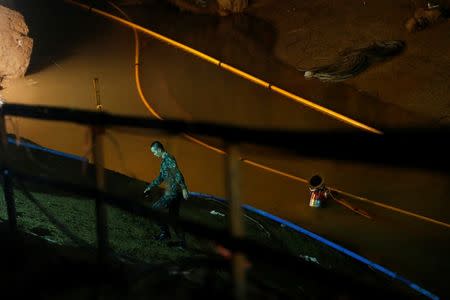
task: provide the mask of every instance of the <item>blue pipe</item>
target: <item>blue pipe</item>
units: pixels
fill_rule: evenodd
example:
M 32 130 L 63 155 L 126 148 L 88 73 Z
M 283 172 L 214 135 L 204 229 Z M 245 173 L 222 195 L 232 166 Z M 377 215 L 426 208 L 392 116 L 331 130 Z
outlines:
M 51 154 L 67 158 L 85 162 L 87 160 L 86 158 L 58 151 L 40 146 L 23 141 L 20 141 L 20 146 L 23 146 L 30 149 L 43 151 L 46 152 L 51 153 Z M 11 137 L 8 137 L 8 143 L 16 145 L 16 139 Z
M 398 280 L 418 292 L 431 299 L 436 300 L 441 299 L 437 296 L 409 280 L 388 269 L 369 260 L 339 245 L 303 228 L 293 223 L 276 216 L 264 211 L 245 204 L 243 208 L 271 220 L 284 225 L 298 232 L 308 236 L 330 247 L 355 259 L 385 274 L 394 279 Z M 221 202 L 227 202 L 226 200 L 212 195 L 204 194 L 195 192 L 191 192 L 190 195 L 217 200 Z

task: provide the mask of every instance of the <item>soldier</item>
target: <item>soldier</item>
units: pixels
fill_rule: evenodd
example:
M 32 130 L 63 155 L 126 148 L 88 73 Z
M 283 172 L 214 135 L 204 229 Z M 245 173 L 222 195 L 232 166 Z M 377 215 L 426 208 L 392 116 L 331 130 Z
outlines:
M 189 195 L 183 176 L 178 167 L 175 158 L 167 152 L 159 141 L 154 141 L 151 145 L 150 150 L 155 156 L 162 159 L 159 176 L 148 185 L 144 191 L 146 195 L 152 188 L 160 185 L 164 181 L 167 186 L 165 191 L 162 197 L 152 205 L 152 208 L 157 209 L 164 208 L 162 209 L 168 208 L 170 218 L 172 218 L 176 221 L 179 217 L 179 210 L 182 199 L 187 200 Z M 160 228 L 160 233 L 155 238 L 155 240 L 162 241 L 170 239 L 171 237 L 169 228 L 166 223 L 157 223 Z M 179 240 L 171 245 L 176 246 L 185 250 L 186 246 L 185 233 L 177 226 L 174 227 L 175 232 Z

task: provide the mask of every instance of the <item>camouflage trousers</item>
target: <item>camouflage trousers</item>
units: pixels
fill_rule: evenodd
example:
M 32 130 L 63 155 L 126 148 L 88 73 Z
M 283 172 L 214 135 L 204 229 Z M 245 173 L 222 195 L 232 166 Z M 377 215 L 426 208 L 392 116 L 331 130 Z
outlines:
M 166 191 L 162 197 L 152 205 L 153 208 L 158 209 L 168 209 L 169 217 L 175 224 L 173 228 L 179 240 L 185 242 L 185 234 L 183 230 L 178 225 L 179 214 L 181 202 L 183 199 L 181 192 L 177 191 Z M 157 222 L 158 227 L 159 226 L 161 234 L 164 234 L 170 237 L 171 236 L 170 232 L 169 227 L 166 223 L 161 222 Z

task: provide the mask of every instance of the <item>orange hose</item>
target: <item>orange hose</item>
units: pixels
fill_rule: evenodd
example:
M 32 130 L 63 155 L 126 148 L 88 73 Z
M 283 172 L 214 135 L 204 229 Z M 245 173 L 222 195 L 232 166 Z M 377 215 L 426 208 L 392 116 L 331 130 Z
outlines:
M 241 77 L 261 86 L 265 87 L 272 91 L 288 98 L 294 101 L 337 120 L 359 129 L 377 134 L 383 134 L 383 132 L 360 122 L 305 99 L 301 97 L 270 84 L 256 77 L 227 64 L 222 62 L 217 59 L 199 51 L 148 29 L 131 22 L 127 15 L 123 15 L 129 20 L 126 20 L 98 9 L 93 8 L 87 5 L 71 0 L 64 0 L 67 2 L 98 14 L 105 17 L 113 20 L 131 28 L 135 31 L 138 30 L 150 36 L 191 54 Z
M 449 228 L 450 228 L 450 224 L 439 221 L 404 210 L 355 195 L 332 188 L 329 189 L 336 192 L 337 192 L 357 200 L 361 201 L 413 217 L 429 222 Z M 151 106 L 143 93 L 140 81 L 139 70 L 139 59 L 140 55 L 139 48 L 139 39 L 136 27 L 141 27 L 134 24 L 134 26 L 129 26 L 133 29 L 135 41 L 135 75 L 136 87 L 141 100 L 145 107 L 149 110 L 152 115 L 161 120 L 164 120 Z M 241 158 L 241 161 L 245 163 L 272 173 L 300 182 L 307 184 L 308 180 L 262 164 L 245 158 Z M 186 133 L 182 135 L 187 139 L 197 144 L 222 155 L 226 155 L 226 151 L 210 145 Z M 257 84 L 264 86 L 267 84 L 269 89 L 275 90 L 283 93 L 290 94 L 290 97 L 294 98 L 298 97 L 298 101 L 306 100 L 276 87 L 272 86 L 265 82 L 243 72 L 242 73 L 251 77 L 246 79 L 248 79 Z M 344 201 L 334 199 L 340 204 L 370 219 L 370 217 L 366 212 L 356 209 Z M 221 65 L 230 70 L 234 68 L 205 55 L 207 60 Z M 130 19 L 125 12 L 116 5 L 110 2 L 108 2 L 128 19 Z M 155 33 L 161 41 L 171 41 L 171 43 L 183 45 Z M 80 4 L 71 0 L 65 0 L 67 2 L 89 9 L 87 5 Z M 182 46 L 189 48 L 191 53 L 201 53 L 184 45 Z M 116 17 L 112 18 L 122 20 L 121 23 L 127 22 L 132 23 Z M 102 11 L 101 15 L 111 15 Z M 366 130 L 371 131 L 370 127 L 366 128 Z M 375 129 L 376 133 L 383 134 Z M 100 11 L 92 8 L 92 11 Z

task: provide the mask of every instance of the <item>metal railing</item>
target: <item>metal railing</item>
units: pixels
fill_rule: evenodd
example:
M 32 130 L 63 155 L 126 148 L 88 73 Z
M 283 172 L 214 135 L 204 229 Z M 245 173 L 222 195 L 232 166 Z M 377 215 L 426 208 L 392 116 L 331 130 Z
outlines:
M 98 254 L 99 261 L 103 261 L 109 253 L 105 203 L 110 204 L 136 215 L 163 221 L 170 224 L 174 223 L 166 214 L 152 210 L 142 205 L 105 193 L 103 161 L 102 137 L 105 128 L 112 126 L 121 126 L 162 130 L 172 134 L 189 133 L 221 138 L 228 146 L 227 173 L 227 188 L 230 204 L 230 234 L 220 230 L 206 229 L 202 226 L 191 221 L 181 220 L 177 226 L 183 226 L 187 231 L 219 242 L 233 251 L 233 274 L 236 300 L 245 298 L 245 265 L 244 254 L 267 259 L 277 258 L 277 262 L 286 264 L 287 268 L 300 268 L 329 280 L 331 285 L 348 284 L 353 281 L 349 278 L 342 277 L 338 280 L 332 275 L 314 266 L 299 262 L 296 258 L 259 245 L 255 246 L 252 242 L 246 240 L 243 227 L 239 186 L 239 145 L 245 143 L 255 144 L 272 147 L 300 155 L 341 160 L 360 161 L 371 163 L 380 163 L 405 167 L 424 168 L 441 172 L 449 172 L 449 162 L 446 157 L 450 151 L 449 146 L 442 142 L 443 137 L 448 137 L 450 132 L 448 128 L 436 130 L 418 129 L 384 130 L 385 134 L 380 137 L 365 133 L 345 132 L 319 133 L 240 128 L 232 126 L 171 120 L 165 121 L 109 114 L 104 112 L 97 112 L 45 106 L 35 106 L 3 103 L 0 107 L 1 166 L 9 226 L 13 232 L 17 230 L 17 223 L 11 179 L 13 167 L 9 165 L 5 115 L 56 121 L 67 121 L 92 127 L 94 162 L 96 169 L 96 189 L 91 189 L 16 172 L 13 175 L 22 179 L 50 183 L 81 195 L 90 195 L 96 199 L 96 214 Z M 339 140 L 339 147 L 330 149 L 329 142 Z M 358 290 L 363 287 L 354 284 L 354 288 Z M 315 146 L 306 148 L 306 144 Z

